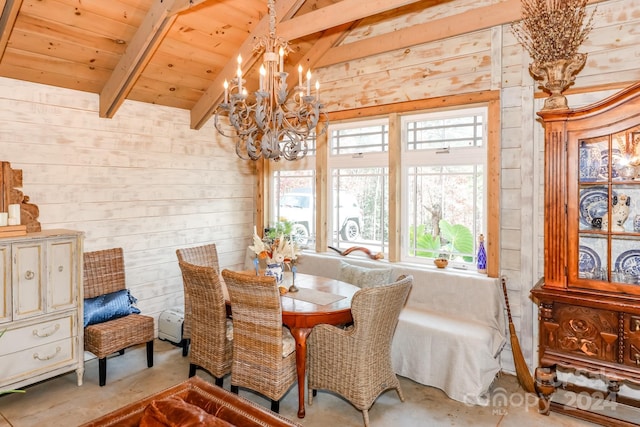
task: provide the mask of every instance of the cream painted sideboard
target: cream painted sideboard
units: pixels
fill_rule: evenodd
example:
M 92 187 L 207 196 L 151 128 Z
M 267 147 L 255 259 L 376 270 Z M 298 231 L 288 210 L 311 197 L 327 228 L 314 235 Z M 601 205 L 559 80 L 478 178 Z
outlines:
M 6 331 L 0 339 L 0 390 L 19 388 L 67 372 L 76 371 L 78 385 L 82 385 L 84 368 L 82 267 L 83 233 L 69 230 L 49 230 L 18 237 L 0 238 L 0 275 L 2 282 L 0 289 L 0 330 Z

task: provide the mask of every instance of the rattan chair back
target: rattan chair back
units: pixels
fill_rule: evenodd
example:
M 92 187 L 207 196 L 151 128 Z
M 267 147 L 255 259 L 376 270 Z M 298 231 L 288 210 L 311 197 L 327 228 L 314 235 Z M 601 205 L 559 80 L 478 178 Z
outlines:
M 185 291 L 192 303 L 192 327 L 189 377 L 195 375 L 196 368 L 202 368 L 215 377 L 217 385 L 222 385 L 222 377 L 231 372 L 232 352 L 232 335 L 231 320 L 227 319 L 225 301 L 219 274 L 214 268 L 196 265 L 180 260 L 179 265 L 182 273 Z
M 314 390 L 323 389 L 332 391 L 344 397 L 363 413 L 365 427 L 369 425 L 368 411 L 380 394 L 389 389 L 396 389 L 401 400 L 405 400 L 398 380 L 391 366 L 391 343 L 400 312 L 406 302 L 413 280 L 412 276 L 400 276 L 394 283 L 359 290 L 353 297 L 351 306 L 353 325 L 345 329 L 323 324 L 315 326 L 308 339 L 308 358 L 307 363 L 309 399 L 311 405 Z
M 177 249 L 176 254 L 179 262 L 184 261 L 194 265 L 210 267 L 214 268 L 218 275 L 220 271 L 217 249 L 215 244 L 206 244 L 206 245 Z M 192 333 L 192 308 L 190 299 L 185 289 L 184 294 L 184 315 L 182 336 L 183 342 L 183 354 L 185 357 L 188 353 L 188 341 L 191 337 Z
M 84 268 L 83 271 L 83 278 L 84 298 L 87 299 L 122 290 L 126 288 L 123 248 L 112 248 L 91 252 L 84 252 L 83 257 Z
M 272 410 L 277 403 L 296 381 L 295 345 L 288 351 L 283 350 L 294 342 L 289 330 L 282 325 L 282 311 L 279 292 L 274 278 L 234 272 L 224 269 L 222 275 L 229 293 L 234 327 L 232 376 L 231 381 L 232 387 L 244 387 L 260 393 L 272 400 Z

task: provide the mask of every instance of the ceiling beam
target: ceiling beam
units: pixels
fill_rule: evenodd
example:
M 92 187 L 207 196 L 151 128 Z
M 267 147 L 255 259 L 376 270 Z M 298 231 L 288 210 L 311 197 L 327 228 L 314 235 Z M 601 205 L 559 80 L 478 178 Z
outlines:
M 218 103 L 221 101 L 224 94 L 223 84 L 224 80 L 230 78 L 235 75 L 237 67 L 236 55 L 224 67 L 191 110 L 191 114 L 190 125 L 192 129 L 200 129 L 208 120 L 213 114 Z M 238 52 L 243 58 L 243 73 L 251 68 L 259 58 L 254 53 L 254 46 L 256 39 L 268 34 L 269 26 L 269 15 L 265 15 L 245 40 L 241 46 Z M 277 20 L 286 19 L 292 16 L 303 4 L 305 0 L 281 0 L 275 3 Z
M 340 25 L 378 14 L 404 6 L 418 2 L 420 0 L 370 0 L 366 1 L 358 0 L 343 0 L 339 2 L 282 22 L 278 24 L 278 35 L 290 41 L 304 36 L 318 32 Z
M 316 68 L 325 67 L 387 52 L 460 35 L 517 21 L 522 18 L 521 0 L 505 0 L 503 2 L 470 10 L 454 15 L 430 21 L 425 23 L 404 28 L 385 34 L 331 48 L 316 64 Z M 605 0 L 588 0 L 589 4 L 599 3 Z
M 184 11 L 192 7 L 210 0 L 163 0 L 154 2 L 123 55 L 100 93 L 99 117 L 112 118 L 117 110 L 125 100 L 135 83 L 157 49 L 180 12 Z
M 15 21 L 23 1 L 21 0 L 0 0 L 0 9 L 2 10 L 2 14 L 0 18 L 0 61 L 1 61 L 6 49 L 11 32 L 12 32 Z
M 306 64 L 307 68 L 315 68 L 320 59 L 333 47 L 341 42 L 348 34 L 350 29 L 356 27 L 360 20 L 342 24 L 324 31 L 320 38 L 313 45 L 300 60 L 300 64 Z
M 416 45 L 459 35 L 498 25 L 509 23 L 521 17 L 521 0 L 507 0 L 500 3 L 473 9 L 462 13 L 433 20 L 425 23 L 404 28 L 389 33 L 334 47 L 321 58 L 315 66 L 323 67 L 383 53 L 397 49 Z

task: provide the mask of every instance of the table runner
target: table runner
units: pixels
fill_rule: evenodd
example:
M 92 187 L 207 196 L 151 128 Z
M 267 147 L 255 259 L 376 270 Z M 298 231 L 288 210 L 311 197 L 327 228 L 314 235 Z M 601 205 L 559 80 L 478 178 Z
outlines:
M 288 292 L 283 296 L 312 303 L 319 305 L 326 305 L 331 304 L 344 298 L 346 298 L 345 296 L 339 295 L 307 288 L 299 288 L 299 291 L 294 293 Z

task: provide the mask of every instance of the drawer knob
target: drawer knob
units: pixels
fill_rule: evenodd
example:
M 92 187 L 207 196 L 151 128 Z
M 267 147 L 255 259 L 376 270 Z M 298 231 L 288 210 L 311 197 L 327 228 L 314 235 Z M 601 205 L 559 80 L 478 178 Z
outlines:
M 64 270 L 64 266 L 60 265 L 58 268 L 59 273 L 60 272 L 63 272 Z
M 32 333 L 33 333 L 34 336 L 40 337 L 42 338 L 47 337 L 52 335 L 59 330 L 60 326 L 59 324 L 55 324 L 53 328 L 50 332 L 43 331 L 42 333 L 39 331 L 34 329 Z
M 634 356 L 635 361 L 636 365 L 640 365 L 640 353 L 635 353 Z
M 33 354 L 33 358 L 38 360 L 43 361 L 49 360 L 55 357 L 61 351 L 61 347 L 58 346 L 53 354 L 46 356 L 41 356 L 37 353 L 35 353 Z
M 33 271 L 29 270 L 28 269 L 25 273 L 25 278 L 26 280 L 30 280 L 34 278 L 35 277 L 35 273 Z
M 640 319 L 634 319 L 632 330 L 633 331 L 640 331 Z

